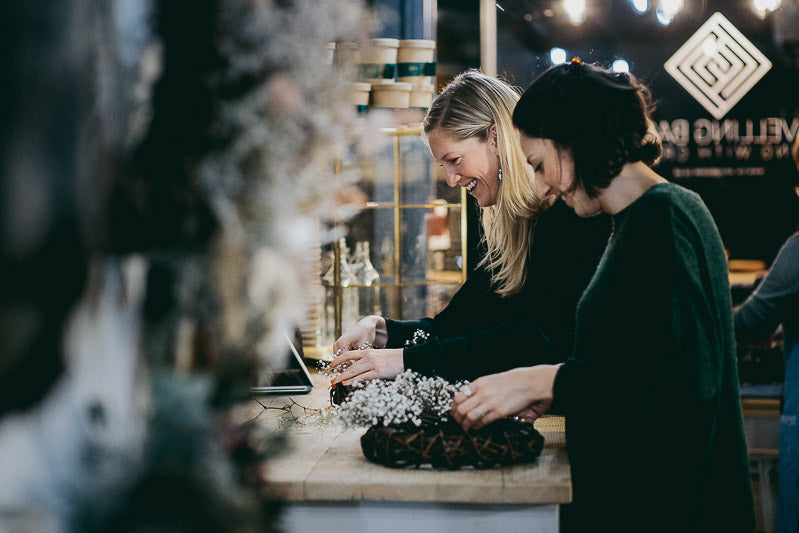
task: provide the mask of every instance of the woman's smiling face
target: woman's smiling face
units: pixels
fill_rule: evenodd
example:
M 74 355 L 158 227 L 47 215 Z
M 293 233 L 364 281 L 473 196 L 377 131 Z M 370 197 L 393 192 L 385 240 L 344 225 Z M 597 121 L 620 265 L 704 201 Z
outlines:
M 561 150 L 549 139 L 529 137 L 520 132 L 520 144 L 526 160 L 532 167 L 534 171 L 535 188 L 541 198 L 553 197 L 558 198 L 563 198 L 564 202 L 573 209 L 579 217 L 589 217 L 597 215 L 603 211 L 598 198 L 590 198 L 581 185 L 574 186 L 575 178 L 574 162 L 569 150 Z
M 427 133 L 427 141 L 434 159 L 443 167 L 446 177 L 447 184 L 451 187 L 462 186 L 477 200 L 479 207 L 487 207 L 496 203 L 499 187 L 499 160 L 496 143 L 496 134 L 493 126 L 488 139 L 484 141 L 476 137 L 463 140 L 456 139 L 437 128 Z

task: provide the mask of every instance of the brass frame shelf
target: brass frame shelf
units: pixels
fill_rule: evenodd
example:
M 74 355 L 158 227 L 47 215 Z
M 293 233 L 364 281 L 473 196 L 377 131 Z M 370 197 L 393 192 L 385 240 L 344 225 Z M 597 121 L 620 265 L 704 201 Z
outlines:
M 396 281 L 391 283 L 377 283 L 371 286 L 384 287 L 403 287 L 445 285 L 459 285 L 466 281 L 467 273 L 467 236 L 466 189 L 460 188 L 460 203 L 442 202 L 434 202 L 418 204 L 401 204 L 402 169 L 400 163 L 400 138 L 407 136 L 422 136 L 423 132 L 420 127 L 400 127 L 398 128 L 381 128 L 379 132 L 393 137 L 393 202 L 366 202 L 362 209 L 366 211 L 388 209 L 393 210 L 394 243 L 393 276 Z M 460 237 L 462 262 L 459 281 L 430 279 L 424 281 L 410 282 L 402 282 L 401 261 L 402 240 L 401 229 L 401 212 L 405 209 L 431 209 L 441 206 L 460 210 Z M 350 288 L 363 288 L 367 285 L 350 285 L 346 288 L 341 286 L 341 276 L 340 269 L 334 267 L 335 301 L 335 336 L 339 337 L 342 333 L 343 301 L 343 290 Z M 338 265 L 341 258 L 341 252 L 339 244 L 336 240 L 333 244 L 334 264 Z M 395 303 L 397 307 L 391 311 L 394 316 L 402 316 L 402 302 L 399 298 Z M 335 175 L 340 176 L 342 172 L 341 160 L 335 162 Z M 343 225 L 342 221 L 334 221 L 334 227 Z
M 418 286 L 441 285 L 460 285 L 464 281 L 458 281 L 456 282 L 448 280 L 426 280 L 428 281 L 410 282 L 386 283 L 375 283 L 371 285 L 351 284 L 345 287 L 342 287 L 343 290 L 354 288 L 381 287 L 403 287 Z
M 391 203 L 367 202 L 363 208 L 364 210 L 375 209 L 390 209 L 397 208 L 401 209 L 408 208 L 430 208 L 441 207 L 456 208 L 460 209 L 463 205 L 459 203 L 440 203 L 418 204 L 402 204 L 398 205 Z

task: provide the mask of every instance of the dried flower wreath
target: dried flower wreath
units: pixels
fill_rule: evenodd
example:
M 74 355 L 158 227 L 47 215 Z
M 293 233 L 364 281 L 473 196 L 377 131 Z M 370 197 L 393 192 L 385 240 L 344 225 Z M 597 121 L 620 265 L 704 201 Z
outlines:
M 340 404 L 329 420 L 347 427 L 371 426 L 361 438 L 362 451 L 368 460 L 391 467 L 398 467 L 430 465 L 434 468 L 456 469 L 463 467 L 488 468 L 494 466 L 534 461 L 542 451 L 544 439 L 532 424 L 516 419 L 503 419 L 477 431 L 465 432 L 449 414 L 454 396 L 467 385 L 467 381 L 450 382 L 440 377 L 423 376 L 409 369 L 392 380 L 375 380 L 346 387 L 339 384 L 331 390 L 331 404 Z M 430 334 L 418 329 L 406 345 L 427 341 Z M 325 371 L 335 373 L 342 370 L 329 368 Z M 372 348 L 364 345 L 361 349 Z
M 448 417 L 453 397 L 468 382 L 458 382 L 453 384 L 439 377 L 425 377 L 411 370 L 407 370 L 392 380 L 375 380 L 364 383 L 355 384 L 347 397 L 339 406 L 335 420 L 346 427 L 357 427 L 373 425 L 400 425 L 409 423 L 417 427 L 423 424 L 434 424 L 444 422 Z

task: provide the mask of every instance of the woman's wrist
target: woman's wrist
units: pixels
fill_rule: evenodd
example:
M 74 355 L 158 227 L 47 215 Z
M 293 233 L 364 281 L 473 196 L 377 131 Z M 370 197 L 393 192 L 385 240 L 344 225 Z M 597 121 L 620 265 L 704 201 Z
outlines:
M 388 339 L 387 325 L 385 320 L 382 316 L 376 315 L 372 315 L 367 317 L 372 323 L 375 334 L 374 346 L 378 348 L 383 348 L 387 345 Z
M 554 395 L 554 383 L 556 375 L 560 367 L 560 363 L 555 365 L 538 365 L 531 368 L 532 374 L 532 381 L 535 385 L 535 391 L 536 397 L 552 402 Z

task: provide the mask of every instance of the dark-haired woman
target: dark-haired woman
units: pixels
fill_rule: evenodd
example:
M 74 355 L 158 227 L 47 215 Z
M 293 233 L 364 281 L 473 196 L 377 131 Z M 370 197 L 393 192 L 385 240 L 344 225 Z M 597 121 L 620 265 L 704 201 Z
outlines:
M 665 180 L 650 167 L 659 155 L 660 144 L 651 126 L 649 91 L 633 77 L 575 61 L 548 70 L 534 81 L 518 102 L 513 117 L 526 159 L 534 170 L 538 194 L 562 198 L 579 216 L 588 217 L 603 213 L 611 214 L 615 228 L 595 275 L 578 303 L 573 354 L 562 364 L 521 368 L 481 378 L 471 384 L 469 397 L 460 392 L 453 405 L 453 414 L 467 430 L 519 412 L 534 418 L 550 408 L 566 416 L 567 445 L 573 476 L 573 504 L 564 513 L 565 531 L 729 532 L 754 530 L 753 505 L 738 386 L 727 265 L 721 238 L 709 213 L 698 195 Z

